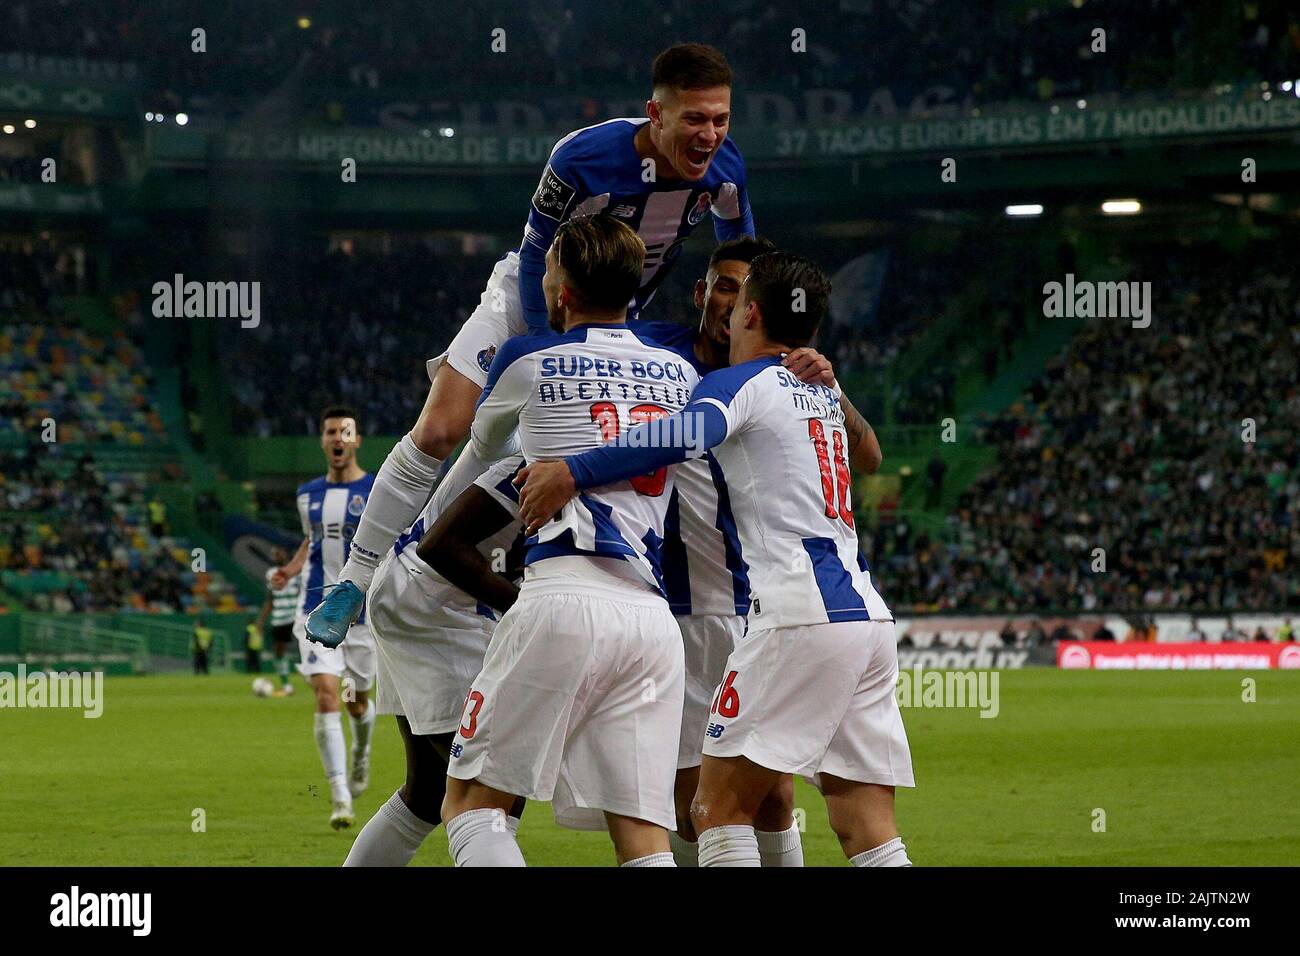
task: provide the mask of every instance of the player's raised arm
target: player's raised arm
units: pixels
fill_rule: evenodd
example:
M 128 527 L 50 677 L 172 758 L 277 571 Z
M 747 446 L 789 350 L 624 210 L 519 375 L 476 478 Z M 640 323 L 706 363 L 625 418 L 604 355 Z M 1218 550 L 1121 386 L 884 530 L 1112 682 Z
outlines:
M 490 562 L 478 547 L 479 543 L 499 531 L 515 518 L 479 485 L 471 485 L 447 507 L 417 546 L 417 555 L 449 582 L 482 603 L 503 612 L 509 609 L 518 598 L 519 588 L 505 577 L 493 571 Z
M 532 199 L 523 239 L 519 251 L 519 293 L 521 306 L 529 334 L 543 334 L 549 332 L 547 307 L 542 287 L 542 279 L 546 270 L 545 258 L 558 228 L 579 200 L 580 179 L 577 164 L 570 155 L 569 140 L 567 136 L 553 150 Z

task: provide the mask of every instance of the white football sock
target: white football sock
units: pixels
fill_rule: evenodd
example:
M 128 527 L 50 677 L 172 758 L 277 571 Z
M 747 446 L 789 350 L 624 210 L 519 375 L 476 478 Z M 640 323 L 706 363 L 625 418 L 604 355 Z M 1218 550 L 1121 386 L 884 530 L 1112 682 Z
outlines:
M 698 844 L 684 840 L 676 831 L 670 831 L 669 836 L 671 850 L 676 866 L 681 867 L 698 867 Z
M 359 718 L 353 717 L 349 712 L 349 718 L 352 734 L 354 763 L 357 756 L 364 756 L 369 754 L 371 737 L 375 720 L 376 708 L 373 701 L 368 700 L 366 712 Z
M 390 452 L 377 473 L 365 507 L 351 543 L 349 556 L 339 575 L 338 581 L 350 581 L 363 591 L 367 591 L 378 565 L 400 535 L 415 522 L 426 504 L 438 479 L 441 462 L 418 448 L 409 432 Z
M 408 865 L 424 840 L 436 827 L 414 815 L 403 801 L 399 790 L 384 804 L 359 833 L 344 863 L 344 867 L 396 867 Z
M 804 863 L 800 832 L 796 823 L 786 830 L 777 832 L 755 831 L 762 867 L 803 867 Z
M 907 857 L 905 846 L 900 837 L 896 837 L 881 845 L 858 854 L 850 858 L 850 862 L 857 867 L 897 867 L 912 866 L 911 860 Z
M 522 867 L 526 864 L 516 841 L 515 828 L 509 823 L 510 817 L 506 817 L 506 825 L 502 826 L 498 819 L 503 811 L 486 808 L 464 812 L 446 824 L 450 853 L 457 867 Z
M 761 861 L 755 831 L 752 826 L 736 825 L 711 827 L 698 836 L 698 858 L 700 867 L 720 866 L 731 867 L 760 867 Z
M 668 852 L 659 852 L 624 862 L 620 867 L 675 867 L 673 854 Z
M 341 719 L 338 712 L 315 714 L 315 737 L 322 764 L 333 800 L 351 800 L 346 779 L 346 751 Z

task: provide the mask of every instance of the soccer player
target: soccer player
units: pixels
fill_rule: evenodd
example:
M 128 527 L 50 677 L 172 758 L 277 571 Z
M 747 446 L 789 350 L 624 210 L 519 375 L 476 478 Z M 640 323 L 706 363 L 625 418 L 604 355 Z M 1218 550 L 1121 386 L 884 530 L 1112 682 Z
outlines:
M 615 119 L 568 134 L 556 144 L 534 195 L 520 248 L 497 263 L 479 304 L 445 353 L 427 362 L 432 384 L 416 425 L 390 453 L 377 474 L 374 491 L 340 581 L 306 623 L 310 636 L 330 646 L 338 646 L 359 612 L 375 568 L 399 535 L 414 521 L 429 498 L 443 462 L 466 435 L 494 355 L 507 339 L 526 332 L 546 334 L 547 309 L 542 286 L 546 253 L 559 226 L 572 217 L 602 211 L 627 223 L 641 238 L 647 250 L 641 274 L 630 301 L 629 318 L 637 317 L 664 278 L 695 226 L 710 218 L 719 241 L 754 233 L 742 154 L 727 135 L 730 121 L 732 73 L 723 54 L 703 44 L 679 44 L 664 51 L 654 60 L 646 117 Z
M 331 826 L 335 829 L 349 829 L 355 822 L 352 800 L 367 788 L 369 775 L 370 740 L 375 714 L 367 696 L 375 675 L 374 644 L 363 615 L 352 628 L 349 641 L 343 648 L 324 648 L 309 641 L 304 627 L 308 614 L 320 603 L 323 591 L 337 579 L 375 478 L 360 467 L 356 459 L 361 440 L 354 412 L 346 407 L 329 407 L 321 415 L 321 445 L 327 464 L 326 474 L 299 487 L 296 498 L 304 539 L 290 563 L 273 571 L 270 582 L 272 589 L 284 589 L 290 578 L 301 575 L 301 595 L 293 628 L 301 658 L 299 669 L 312 685 L 315 697 L 315 737 L 332 798 Z M 340 682 L 345 676 L 352 687 L 345 700 L 352 728 L 352 771 L 348 774 L 340 709 Z
M 562 827 L 609 830 L 620 865 L 672 866 L 667 831 L 676 825 L 672 791 L 683 702 L 684 664 L 680 632 L 662 593 L 658 546 L 673 480 L 668 469 L 636 476 L 574 500 L 558 519 L 527 541 L 522 589 L 473 560 L 473 548 L 496 528 L 468 494 L 458 497 L 441 515 L 419 551 L 441 575 L 485 603 L 505 610 L 468 696 L 453 744 L 443 812 L 452 857 L 458 866 L 524 865 L 514 833 L 501 819 L 520 797 L 552 801 L 556 820 Z M 480 460 L 494 458 L 515 436 L 526 461 L 588 450 L 637 422 L 681 411 L 699 378 L 691 358 L 643 339 L 625 317 L 643 273 L 644 244 L 631 228 L 610 215 L 571 218 L 556 231 L 543 282 L 550 323 L 558 336 L 514 338 L 498 352 L 470 435 Z
M 503 572 L 518 537 L 517 492 L 511 481 L 523 462 L 518 456 L 501 460 L 475 479 L 476 459 L 464 454 L 441 482 L 420 518 L 398 541 L 377 572 L 366 602 L 376 648 L 379 715 L 395 714 L 406 752 L 406 781 L 360 831 L 343 866 L 403 866 L 409 863 L 427 836 L 441 823 L 441 807 L 445 795 L 449 754 L 473 678 L 479 673 L 497 618 L 492 609 L 451 585 L 422 559 L 416 546 L 447 504 L 473 484 L 474 492 L 483 498 L 482 506 L 500 508 L 501 529 L 485 537 L 473 555 Z M 506 818 L 506 825 L 517 829 L 523 800 Z
M 277 589 L 271 586 L 271 580 L 277 568 L 287 563 L 289 556 L 284 548 L 276 547 L 272 553 L 273 567 L 267 569 L 266 576 L 268 593 L 256 623 L 261 628 L 269 622 L 271 631 L 275 669 L 281 685 L 274 696 L 290 696 L 294 691 L 289 675 L 290 667 L 287 654 L 290 642 L 295 641 L 293 627 L 300 596 L 300 578 L 296 576 L 289 578 L 283 587 Z
M 830 283 L 822 270 L 804 258 L 781 252 L 755 257 L 731 316 L 730 367 L 704 377 L 685 412 L 632 430 L 607 445 L 560 461 L 536 463 L 522 470 L 521 517 L 530 533 L 580 490 L 587 494 L 650 468 L 668 467 L 703 449 L 711 449 L 727 483 L 752 594 L 747 632 L 727 661 L 726 674 L 714 697 L 692 817 L 699 839 L 699 865 L 758 866 L 761 858 L 754 827 L 758 809 L 785 773 L 813 774 L 827 801 L 829 819 L 846 855 L 857 866 L 909 865 L 894 819 L 894 787 L 914 785 L 910 753 L 896 697 L 897 665 L 893 618 L 858 551 L 851 499 L 849 456 L 865 438 L 861 416 L 850 417 L 834 389 L 801 383 L 781 365 L 781 355 L 810 342 L 828 306 Z M 692 450 L 676 437 L 687 434 L 703 437 Z
M 668 836 L 677 866 L 696 866 L 695 834 L 690 819 L 690 803 L 697 789 L 703 742 L 712 696 L 724 677 L 723 666 L 744 631 L 749 602 L 748 573 L 739 553 L 728 490 L 715 460 L 709 454 L 683 462 L 677 471 L 667 513 L 662 551 L 665 592 L 683 636 L 686 674 L 685 695 L 675 788 L 677 829 Z M 695 282 L 694 306 L 702 311 L 697 327 L 645 322 L 637 330 L 664 344 L 692 351 L 702 373 L 727 366 L 729 359 L 729 317 L 753 257 L 776 248 L 765 240 L 743 237 L 721 243 L 712 253 L 706 275 Z M 764 866 L 802 866 L 802 843 L 793 816 L 793 780 L 786 774 L 756 814 L 756 831 Z M 787 368 L 803 381 L 834 380 L 829 363 L 812 349 L 799 349 L 787 357 Z

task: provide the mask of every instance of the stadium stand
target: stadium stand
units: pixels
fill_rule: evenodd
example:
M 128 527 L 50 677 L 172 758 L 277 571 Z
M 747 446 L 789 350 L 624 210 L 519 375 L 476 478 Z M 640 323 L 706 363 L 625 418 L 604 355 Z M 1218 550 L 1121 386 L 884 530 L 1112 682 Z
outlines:
M 585 102 L 580 90 L 641 89 L 645 65 L 665 43 L 690 37 L 724 46 L 745 82 L 773 85 L 772 58 L 790 50 L 792 28 L 806 30 L 807 55 L 799 71 L 779 71 L 790 88 L 888 89 L 904 107 L 917 95 L 942 89 L 949 102 L 971 108 L 994 102 L 1170 88 L 1204 88 L 1216 82 L 1296 76 L 1300 71 L 1300 15 L 1290 3 L 1261 0 L 1243 6 L 1237 18 L 1187 18 L 1175 0 L 1093 0 L 1087 4 L 978 2 L 942 5 L 912 0 L 857 0 L 791 5 L 765 0 L 747 0 L 729 5 L 726 17 L 693 0 L 626 0 L 598 5 L 573 3 L 432 5 L 411 0 L 373 9 L 338 3 L 317 3 L 303 26 L 300 12 L 248 0 L 222 5 L 151 0 L 126 5 L 60 0 L 56 17 L 34 0 L 20 0 L 0 10 L 0 33 L 9 48 L 32 54 L 107 58 L 144 64 L 151 103 L 216 116 L 236 115 L 255 97 L 292 92 L 309 98 L 314 119 L 358 124 L 374 117 L 348 107 L 347 93 L 455 87 L 469 74 L 481 88 L 526 86 L 574 92 L 539 99 L 556 120 L 580 119 Z M 508 44 L 526 57 L 477 58 L 464 37 L 481 37 L 486 47 L 495 28 L 505 29 Z M 212 39 L 201 65 L 190 52 L 190 29 L 201 23 Z M 1091 50 L 1091 31 L 1100 24 L 1110 32 L 1104 57 Z M 617 46 L 594 41 L 617 29 Z M 645 28 L 629 32 L 620 25 L 639 21 Z M 160 24 L 174 42 L 158 43 Z M 885 34 L 892 43 L 872 43 Z
M 1299 393 L 1294 372 L 1300 365 L 1300 310 L 1288 261 L 1289 240 L 1228 256 L 1221 247 L 1197 247 L 1144 255 L 1136 275 L 1167 291 L 1151 329 L 1134 329 L 1122 319 L 1093 319 L 1048 366 L 1018 403 L 983 422 L 982 439 L 996 448 L 996 464 L 962 495 L 940 534 L 914 530 L 904 522 L 885 525 L 871 544 L 874 557 L 897 605 L 912 610 L 1227 610 L 1300 607 L 1300 582 L 1281 571 L 1300 559 Z M 1094 547 L 1106 551 L 1106 573 L 1091 573 Z
M 170 533 L 165 520 L 158 521 L 157 483 L 184 478 L 160 416 L 149 397 L 150 374 L 142 352 L 121 329 L 102 336 L 90 332 L 55 312 L 59 274 L 49 254 L 9 251 L 0 260 L 6 280 L 0 323 L 0 560 L 0 604 L 36 611 L 120 611 L 165 612 L 241 609 L 242 601 L 232 584 L 219 571 L 194 572 L 190 541 Z
M 417 244 L 397 247 L 388 253 L 315 249 L 302 242 L 296 276 L 268 291 L 264 309 L 267 319 L 235 340 L 225 355 L 225 373 L 235 400 L 236 432 L 254 436 L 319 434 L 318 412 L 331 403 L 344 402 L 358 411 L 363 434 L 397 434 L 410 426 L 422 405 L 429 382 L 421 360 L 439 354 L 477 303 L 485 280 L 497 256 L 461 253 Z M 316 373 L 329 367 L 328 380 Z

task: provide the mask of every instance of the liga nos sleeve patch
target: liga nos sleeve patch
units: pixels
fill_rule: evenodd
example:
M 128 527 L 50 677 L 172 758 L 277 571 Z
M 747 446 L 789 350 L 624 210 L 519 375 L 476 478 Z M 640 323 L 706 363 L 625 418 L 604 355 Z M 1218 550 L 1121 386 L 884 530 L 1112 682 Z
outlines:
M 576 190 L 561 180 L 548 164 L 532 200 L 532 206 L 540 214 L 558 221 L 562 220 L 566 211 L 576 195 Z

